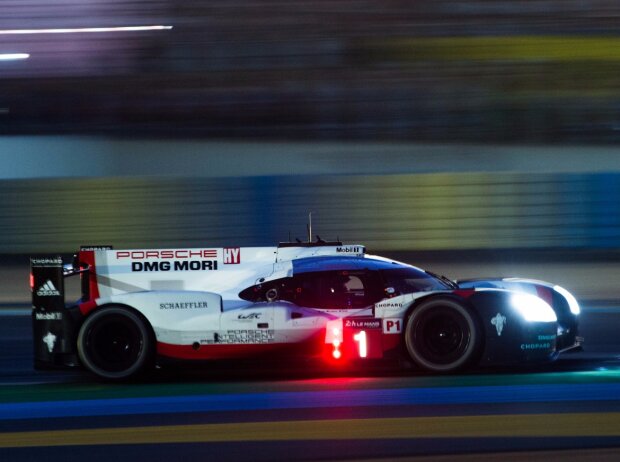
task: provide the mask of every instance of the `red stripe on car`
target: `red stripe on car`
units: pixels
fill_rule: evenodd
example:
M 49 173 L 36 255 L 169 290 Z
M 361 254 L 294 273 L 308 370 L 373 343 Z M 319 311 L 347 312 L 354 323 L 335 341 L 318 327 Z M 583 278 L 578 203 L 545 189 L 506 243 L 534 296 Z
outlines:
M 161 342 L 157 342 L 157 353 L 162 356 L 179 359 L 222 359 L 248 357 L 258 356 L 270 353 L 280 348 L 287 346 L 288 344 L 279 343 L 259 344 L 218 344 L 196 345 L 177 345 Z

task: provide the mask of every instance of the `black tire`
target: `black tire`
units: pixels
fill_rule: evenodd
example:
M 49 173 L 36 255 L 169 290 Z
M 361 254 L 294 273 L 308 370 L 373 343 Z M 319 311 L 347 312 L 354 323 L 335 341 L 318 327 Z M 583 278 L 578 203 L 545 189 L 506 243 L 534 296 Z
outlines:
M 412 312 L 407 322 L 405 333 L 405 342 L 407 351 L 412 361 L 418 366 L 430 372 L 448 373 L 461 370 L 470 365 L 478 359 L 482 343 L 482 332 L 476 317 L 467 307 L 455 300 L 444 298 L 434 298 L 423 302 Z
M 139 314 L 129 309 L 118 306 L 111 306 L 99 309 L 89 316 L 82 325 L 78 336 L 77 347 L 80 359 L 85 367 L 95 374 L 103 378 L 111 380 L 122 380 L 135 377 L 145 369 L 151 362 L 154 343 L 151 329 Z

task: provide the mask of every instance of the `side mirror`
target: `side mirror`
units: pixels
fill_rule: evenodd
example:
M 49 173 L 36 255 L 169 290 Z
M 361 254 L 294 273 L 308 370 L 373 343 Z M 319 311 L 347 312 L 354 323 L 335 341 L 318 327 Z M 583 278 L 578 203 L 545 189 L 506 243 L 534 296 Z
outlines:
M 385 294 L 390 298 L 395 296 L 396 294 L 396 290 L 392 287 L 389 287 L 385 288 Z

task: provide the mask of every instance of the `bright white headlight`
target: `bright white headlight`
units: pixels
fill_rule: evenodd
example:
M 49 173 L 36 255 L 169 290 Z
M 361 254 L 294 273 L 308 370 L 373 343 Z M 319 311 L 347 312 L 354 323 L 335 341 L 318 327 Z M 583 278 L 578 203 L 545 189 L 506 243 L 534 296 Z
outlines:
M 511 299 L 512 305 L 527 321 L 534 322 L 553 322 L 557 321 L 557 317 L 553 309 L 545 301 L 538 297 L 527 293 L 514 293 Z
M 558 285 L 554 286 L 554 290 L 564 297 L 568 304 L 571 312 L 575 315 L 580 315 L 580 307 L 577 301 L 573 295 L 568 291 L 562 287 Z

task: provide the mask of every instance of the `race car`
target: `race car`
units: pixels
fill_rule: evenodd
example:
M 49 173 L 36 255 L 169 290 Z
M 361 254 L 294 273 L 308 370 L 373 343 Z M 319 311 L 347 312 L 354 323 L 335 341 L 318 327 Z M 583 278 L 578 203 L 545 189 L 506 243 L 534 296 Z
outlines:
M 402 262 L 367 254 L 364 246 L 321 241 L 302 243 L 283 243 L 273 247 L 243 247 L 116 250 L 108 246 L 82 248 L 68 265 L 59 257 L 31 257 L 32 321 L 36 369 L 82 366 L 103 379 L 124 380 L 172 360 L 193 361 L 286 357 L 324 360 L 331 365 L 393 359 L 433 373 L 450 373 L 477 366 L 554 360 L 562 351 L 580 348 L 583 339 L 578 336 L 579 304 L 567 290 L 546 282 L 524 279 L 489 279 L 454 281 Z M 81 279 L 81 298 L 75 303 L 65 304 L 65 278 L 78 275 Z

